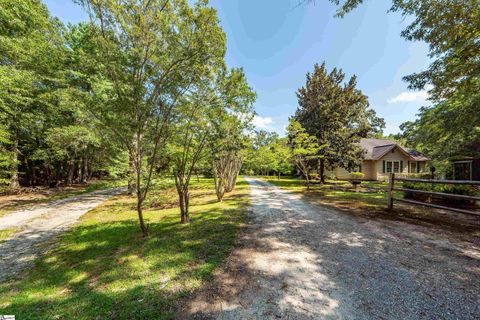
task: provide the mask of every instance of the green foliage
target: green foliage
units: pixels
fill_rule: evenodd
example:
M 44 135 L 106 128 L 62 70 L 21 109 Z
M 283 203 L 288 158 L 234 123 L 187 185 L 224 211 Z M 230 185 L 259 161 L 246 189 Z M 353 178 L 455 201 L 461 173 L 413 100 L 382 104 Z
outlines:
M 292 118 L 287 129 L 289 143 L 291 150 L 291 157 L 294 164 L 307 180 L 307 186 L 309 186 L 309 182 L 310 172 L 318 161 L 319 157 L 319 152 L 322 147 L 318 143 L 316 137 L 309 135 L 299 122 Z
M 331 167 L 339 165 L 352 170 L 363 156 L 363 151 L 358 143 L 361 138 L 380 133 L 385 122 L 377 117 L 373 109 L 368 109 L 369 105 L 367 97 L 356 87 L 356 76 L 352 77 L 344 84 L 345 76 L 341 69 L 334 68 L 329 74 L 324 63 L 321 65 L 315 64 L 313 73 L 307 73 L 305 86 L 297 91 L 299 106 L 295 114 L 295 118 L 306 130 L 309 134 L 316 137 L 320 146 L 319 150 L 320 162 L 320 173 L 323 182 L 325 163 Z
M 445 174 L 451 169 L 451 164 L 448 160 L 453 157 L 464 156 L 476 157 L 480 155 L 480 94 L 465 95 L 458 92 L 451 98 L 431 107 L 421 109 L 417 120 L 411 122 L 407 122 L 401 125 L 402 132 L 402 136 L 407 142 L 407 146 L 414 148 L 428 155 L 435 160 L 434 164 L 440 173 Z
M 403 182 L 403 187 L 408 189 L 417 190 L 437 192 L 456 194 L 463 195 L 468 195 L 472 196 L 478 194 L 478 190 L 476 190 L 471 186 L 461 185 L 437 184 L 427 183 L 423 183 Z
M 352 180 L 360 180 L 364 178 L 364 174 L 361 172 L 351 172 L 350 175 Z
M 432 61 L 427 70 L 414 74 L 405 77 L 411 88 L 423 89 L 430 85 L 432 86 L 430 92 L 433 99 L 438 101 L 450 97 L 459 91 L 469 94 L 477 93 L 479 89 L 478 60 L 480 53 L 480 44 L 478 40 L 480 35 L 480 8 L 478 0 L 433 0 L 429 1 L 411 0 L 392 0 L 391 12 L 400 12 L 404 17 L 413 17 L 412 22 L 400 34 L 409 41 L 424 41 L 429 44 Z M 328 0 L 338 5 L 337 16 L 342 17 L 365 1 L 363 0 Z M 314 0 L 306 0 L 311 3 Z

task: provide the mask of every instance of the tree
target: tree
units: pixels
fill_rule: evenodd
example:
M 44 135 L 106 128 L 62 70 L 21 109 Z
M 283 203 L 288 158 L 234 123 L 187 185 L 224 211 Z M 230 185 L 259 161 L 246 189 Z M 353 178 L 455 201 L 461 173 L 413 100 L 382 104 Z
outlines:
M 170 124 L 177 115 L 181 99 L 205 74 L 211 71 L 211 65 L 224 58 L 225 46 L 225 36 L 218 24 L 216 12 L 202 1 L 191 7 L 186 0 L 165 1 L 161 0 L 120 2 L 105 0 L 77 0 L 88 10 L 92 22 L 85 37 L 91 45 L 88 51 L 84 52 L 84 59 L 78 72 L 88 71 L 95 64 L 96 76 L 84 77 L 82 89 L 86 89 L 85 99 L 91 99 L 87 110 L 110 131 L 128 152 L 134 168 L 136 181 L 137 211 L 141 229 L 144 235 L 148 235 L 148 229 L 143 219 L 142 205 L 148 193 L 155 167 L 158 162 L 159 150 L 163 150 Z
M 278 142 L 279 138 L 278 134 L 275 132 L 268 132 L 264 130 L 255 131 L 251 139 L 251 144 L 249 148 L 248 154 L 245 158 L 245 168 L 257 174 L 269 175 L 271 171 L 276 171 L 278 160 L 274 150 L 274 145 Z
M 51 17 L 45 5 L 36 0 L 4 0 L 0 12 L 0 109 L 3 115 L 1 119 L 9 137 L 8 149 L 11 155 L 10 184 L 12 188 L 19 188 L 19 164 L 23 162 L 20 156 L 28 154 L 29 144 L 35 142 L 36 132 L 41 131 L 46 119 L 51 113 L 57 102 L 56 90 L 62 87 L 62 73 L 60 68 L 64 59 L 64 42 L 61 34 L 62 26 L 59 21 Z
M 216 156 L 213 162 L 213 172 L 215 188 L 216 193 L 218 202 L 221 202 L 226 192 L 227 193 L 233 191 L 236 181 L 238 175 L 240 171 L 243 159 L 239 155 L 232 151 L 223 151 Z
M 297 91 L 299 106 L 295 114 L 295 118 L 309 134 L 316 137 L 320 146 L 319 153 L 319 174 L 321 182 L 325 182 L 325 167 L 339 165 L 352 170 L 363 156 L 363 151 L 358 143 L 360 138 L 367 137 L 371 132 L 380 131 L 384 124 L 369 107 L 368 99 L 361 91 L 356 88 L 356 77 L 352 76 L 347 83 L 343 83 L 346 75 L 341 70 L 335 68 L 328 74 L 324 63 L 320 66 L 315 64 L 313 73 L 307 73 L 306 85 Z
M 273 146 L 273 151 L 275 155 L 276 162 L 274 170 L 276 171 L 279 179 L 280 179 L 281 174 L 287 174 L 291 173 L 292 169 L 292 162 L 290 148 L 288 144 L 288 138 L 279 138 Z
M 12 166 L 10 155 L 6 147 L 10 143 L 8 139 L 8 132 L 4 127 L 0 126 L 0 186 L 9 184 L 10 169 Z
M 291 148 L 291 158 L 296 167 L 302 174 L 305 177 L 307 185 L 307 189 L 310 189 L 310 172 L 314 167 L 319 158 L 319 151 L 321 148 L 318 143 L 316 137 L 309 135 L 299 122 L 291 118 L 287 130 L 290 148 Z
M 233 69 L 227 74 L 221 67 L 213 80 L 206 78 L 196 91 L 185 99 L 181 111 L 174 128 L 176 135 L 172 140 L 172 148 L 174 156 L 174 173 L 181 210 L 181 223 L 189 223 L 189 182 L 198 162 L 209 154 L 218 155 L 220 151 L 233 150 L 232 141 L 226 138 L 239 133 L 245 126 L 245 120 L 251 119 L 250 113 L 252 113 L 251 107 L 255 97 L 244 76 L 243 69 Z M 233 187 L 234 179 L 230 176 L 233 181 L 229 181 L 227 177 L 222 182 L 222 186 L 226 192 Z
M 430 107 L 422 107 L 416 121 L 403 123 L 400 127 L 402 131 L 401 138 L 405 139 L 406 145 L 428 155 L 435 160 L 435 166 L 439 168 L 441 173 L 447 173 L 448 160 L 453 157 L 460 156 L 466 156 L 473 157 L 480 156 L 480 94 L 468 95 L 457 93 L 451 98 Z

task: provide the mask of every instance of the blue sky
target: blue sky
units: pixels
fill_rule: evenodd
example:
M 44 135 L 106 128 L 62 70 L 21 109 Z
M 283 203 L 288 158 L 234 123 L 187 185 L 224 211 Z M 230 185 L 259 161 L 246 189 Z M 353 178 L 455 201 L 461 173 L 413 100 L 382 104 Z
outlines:
M 358 87 L 368 96 L 371 105 L 387 122 L 386 134 L 399 132 L 398 126 L 403 122 L 414 119 L 419 108 L 423 105 L 427 105 L 425 92 L 415 92 L 407 90 L 407 84 L 401 80 L 403 76 L 423 69 L 428 65 L 427 46 L 423 43 L 406 41 L 400 37 L 400 32 L 408 23 L 399 14 L 387 13 L 390 1 L 380 0 L 370 0 L 342 19 L 334 17 L 335 8 L 326 0 L 317 0 L 314 4 L 297 7 L 298 0 L 211 0 L 211 5 L 216 8 L 228 40 L 227 64 L 232 67 L 243 67 L 250 83 L 259 96 L 255 105 L 258 115 L 255 120 L 256 127 L 283 133 L 289 117 L 295 112 L 297 105 L 296 90 L 304 84 L 306 72 L 312 70 L 315 63 L 326 62 L 328 68 L 339 67 L 349 76 L 354 74 L 358 75 Z M 88 19 L 82 9 L 68 0 L 44 0 L 53 15 L 59 17 L 62 21 L 75 23 Z

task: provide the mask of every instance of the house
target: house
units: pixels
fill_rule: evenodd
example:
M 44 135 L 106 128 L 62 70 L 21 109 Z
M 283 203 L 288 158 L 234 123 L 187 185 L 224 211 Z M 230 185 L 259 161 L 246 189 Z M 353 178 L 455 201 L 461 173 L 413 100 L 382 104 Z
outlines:
M 358 171 L 362 172 L 364 175 L 363 179 L 368 180 L 385 180 L 391 172 L 405 174 L 425 172 L 427 168 L 426 164 L 429 159 L 417 151 L 409 150 L 392 140 L 364 138 L 359 142 L 364 151 L 364 157 Z M 350 172 L 340 167 L 334 169 L 335 178 L 340 179 L 351 179 Z

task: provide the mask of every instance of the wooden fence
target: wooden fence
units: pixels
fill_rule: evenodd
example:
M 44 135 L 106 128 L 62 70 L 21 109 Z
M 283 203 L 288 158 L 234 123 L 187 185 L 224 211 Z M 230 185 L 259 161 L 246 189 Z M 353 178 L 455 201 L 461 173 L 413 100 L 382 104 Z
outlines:
M 404 182 L 419 183 L 442 184 L 480 186 L 480 181 L 456 180 L 435 180 L 425 179 L 403 178 L 396 178 L 394 173 L 390 173 L 388 189 L 387 188 L 388 205 L 388 209 L 392 210 L 394 205 L 394 201 L 402 202 L 414 205 L 419 205 L 467 214 L 480 216 L 480 212 L 477 211 L 445 206 L 421 201 L 406 199 L 394 198 L 394 192 L 396 191 L 420 194 L 444 198 L 459 199 L 463 200 L 480 201 L 480 196 L 472 196 L 438 192 L 409 189 L 395 186 L 395 182 L 399 181 Z

